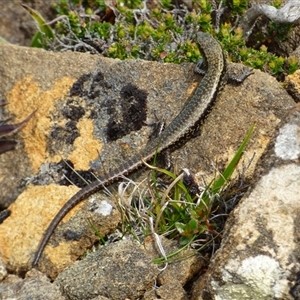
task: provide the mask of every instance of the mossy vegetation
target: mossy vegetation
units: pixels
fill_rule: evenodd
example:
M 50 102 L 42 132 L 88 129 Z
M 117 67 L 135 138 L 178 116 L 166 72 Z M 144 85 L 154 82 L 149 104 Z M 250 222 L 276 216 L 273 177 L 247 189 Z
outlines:
M 48 30 L 49 26 L 40 27 L 39 42 L 35 36 L 35 45 L 60 51 L 66 50 L 83 51 L 88 51 L 92 53 L 99 53 L 109 57 L 123 59 L 141 59 L 175 63 L 190 62 L 197 62 L 201 56 L 195 40 L 195 33 L 199 30 L 212 33 L 221 43 L 229 61 L 243 63 L 248 66 L 266 71 L 275 76 L 279 76 L 283 74 L 289 74 L 299 67 L 295 63 L 269 52 L 268 45 L 274 40 L 283 41 L 291 29 L 291 24 L 285 25 L 269 22 L 266 30 L 255 34 L 253 39 L 260 40 L 259 47 L 246 45 L 242 30 L 236 25 L 238 20 L 249 6 L 249 0 L 226 0 L 222 2 L 209 0 L 194 0 L 191 7 L 183 5 L 174 5 L 174 1 L 168 0 L 159 1 L 156 6 L 148 7 L 145 1 L 140 0 L 130 1 L 115 1 L 115 5 L 107 6 L 103 0 L 58 0 L 54 7 L 58 17 L 51 22 L 52 32 Z M 274 6 L 279 7 L 282 0 L 275 0 Z

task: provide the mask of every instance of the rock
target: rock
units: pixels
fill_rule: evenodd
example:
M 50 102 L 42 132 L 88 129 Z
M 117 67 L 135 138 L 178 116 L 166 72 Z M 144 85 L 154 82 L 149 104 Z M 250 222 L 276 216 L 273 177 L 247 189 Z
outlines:
M 60 243 L 60 247 L 55 247 L 59 241 L 54 241 L 54 246 L 44 250 L 48 257 L 44 264 L 40 266 L 42 270 L 48 268 L 48 275 L 54 279 L 59 271 L 76 259 L 95 243 L 98 239 L 87 220 L 90 220 L 103 236 L 115 229 L 119 221 L 119 214 L 117 210 L 105 200 L 91 198 L 88 203 L 82 203 L 65 218 L 65 222 L 73 217 L 72 226 L 64 224 L 60 230 L 60 234 L 63 239 Z M 57 211 L 63 203 L 63 196 L 70 198 L 77 188 L 69 189 L 69 193 L 66 194 L 67 190 L 60 186 L 56 186 L 55 193 L 52 184 L 47 186 L 31 186 L 18 198 L 18 202 L 10 206 L 15 216 L 28 216 L 37 209 L 41 213 L 35 214 L 30 218 L 24 218 L 22 226 L 30 229 L 33 223 L 46 226 L 49 214 L 53 216 L 53 211 Z M 1 253 L 8 264 L 8 269 L 13 267 L 17 273 L 23 272 L 23 264 L 27 264 L 29 259 L 28 250 L 32 246 L 30 241 L 40 239 L 42 233 L 41 228 L 27 233 L 27 239 L 13 239 L 12 236 L 19 236 L 19 229 L 14 226 L 16 220 L 14 216 L 13 217 L 6 220 L 6 225 L 0 231 L 8 227 L 12 228 L 6 236 L 2 235 Z M 49 198 L 53 201 L 57 198 L 56 206 L 47 206 L 46 204 Z M 106 203 L 111 208 L 109 213 L 100 208 Z M 83 204 L 88 206 L 84 213 L 77 212 Z M 4 240 L 8 235 L 12 238 L 7 242 Z M 29 198 L 36 201 L 28 202 Z M 53 262 L 56 262 L 56 266 L 53 266 Z M 77 243 L 77 247 L 73 246 Z
M 0 257 L 0 282 L 5 279 L 6 275 L 7 277 L 7 272 L 5 264 L 1 256 Z
M 298 70 L 292 74 L 287 76 L 285 80 L 285 84 L 286 88 L 289 93 L 293 98 L 297 102 L 299 103 L 300 101 L 300 97 L 299 90 L 300 92 L 299 76 L 300 70 Z M 300 47 L 298 51 L 299 53 L 300 49 Z M 298 59 L 300 60 L 299 57 Z M 299 56 L 300 58 L 300 55 Z
M 7 233 L 1 235 L 0 249 L 9 269 L 21 272 L 26 265 L 30 267 L 33 254 L 50 219 L 58 209 L 78 188 L 58 186 L 64 174 L 56 170 L 61 170 L 58 163 L 62 157 L 56 151 L 55 158 L 50 155 L 47 149 L 51 146 L 47 140 L 51 135 L 51 128 L 58 126 L 49 123 L 49 115 L 58 101 L 71 87 L 75 80 L 71 77 L 83 71 L 94 68 L 98 57 L 86 55 L 76 58 L 77 71 L 69 64 L 74 64 L 73 52 L 65 56 L 68 61 L 57 61 L 50 52 L 37 49 L 30 49 L 1 44 L 2 49 L 6 49 L 6 54 L 0 52 L 3 59 L 1 74 L 5 75 L 6 81 L 1 83 L 1 88 L 8 85 L 1 97 L 7 99 L 9 104 L 6 108 L 10 116 L 17 115 L 20 120 L 36 107 L 38 112 L 22 133 L 23 141 L 15 151 L 1 155 L 1 201 L 8 203 L 18 193 L 25 188 L 25 181 L 21 182 L 25 177 L 28 185 L 26 192 L 12 208 L 11 218 L 6 219 L 6 224 L 0 230 Z M 80 255 L 98 239 L 86 221 L 90 218 L 97 228 L 99 224 L 100 232 L 104 235 L 114 230 L 119 220 L 113 203 L 111 203 L 112 213 L 105 218 L 102 213 L 96 207 L 108 198 L 102 199 L 92 197 L 84 216 L 78 215 L 75 227 L 66 225 L 60 239 L 69 241 L 57 249 L 57 239 L 54 243 L 53 251 L 49 253 L 49 259 L 45 262 L 51 265 L 53 261 L 58 260 L 57 267 L 48 268 L 50 276 L 55 277 L 62 268 Z M 100 143 L 93 138 L 88 142 L 82 142 L 82 138 L 78 138 L 80 144 L 72 155 L 80 159 L 83 164 L 77 168 L 87 168 L 87 157 L 98 157 L 98 151 L 101 147 Z M 82 124 L 82 135 L 86 137 L 93 132 L 88 120 Z M 43 66 L 38 62 L 45 61 L 50 58 L 46 64 L 54 66 L 56 61 L 55 72 L 48 67 Z M 71 231 L 76 233 L 75 240 L 66 236 L 66 232 Z M 82 246 L 74 247 L 77 238 Z M 62 253 L 69 253 L 72 255 L 67 258 Z M 85 61 L 87 57 L 91 57 L 90 62 Z M 23 68 L 26 60 L 27 71 Z M 58 137 L 52 141 L 57 144 Z M 28 73 L 35 74 L 32 78 Z M 27 251 L 32 247 L 31 254 Z M 82 232 L 82 227 L 88 230 Z M 15 89 L 11 89 L 16 82 Z M 27 157 L 30 152 L 31 159 Z M 9 226 L 9 231 L 4 227 Z
M 160 235 L 160 241 L 167 256 L 173 256 L 169 259 L 172 263 L 166 265 L 160 266 L 162 270 L 157 279 L 159 285 L 163 285 L 167 283 L 175 280 L 183 286 L 196 275 L 199 271 L 207 266 L 207 259 L 203 256 L 195 251 L 191 249 L 187 249 L 183 250 L 178 253 L 178 251 L 181 247 L 177 241 L 169 240 Z M 157 244 L 153 236 L 150 236 L 145 239 L 144 243 L 145 249 L 148 255 L 153 259 L 157 259 L 158 257 L 162 257 L 162 253 L 159 252 Z M 174 253 L 177 253 L 175 256 Z
M 67 297 L 69 299 L 91 299 L 97 296 L 107 297 L 112 300 L 115 299 L 137 299 L 140 297 L 155 284 L 155 279 L 159 272 L 158 268 L 152 264 L 150 260 L 137 242 L 133 241 L 125 240 L 103 247 L 95 252 L 88 255 L 84 260 L 75 262 L 73 265 L 67 268 L 56 278 L 55 283 Z
M 60 300 L 65 300 L 66 298 L 62 296 L 57 286 L 51 284 L 47 276 L 34 269 L 27 273 L 25 279 L 21 280 L 21 279 L 14 275 L 9 275 L 4 281 L 0 282 L 0 299 L 16 299 L 14 300 L 23 299 L 40 299 L 51 300 L 55 299 Z
M 198 253 L 194 250 L 190 249 L 179 251 L 181 247 L 176 241 L 169 240 L 161 236 L 159 237 L 163 250 L 169 258 L 170 262 L 158 266 L 161 271 L 157 277 L 156 282 L 156 287 L 149 290 L 145 293 L 144 298 L 145 300 L 160 299 L 168 300 L 171 294 L 173 300 L 179 300 L 188 299 L 188 294 L 185 287 L 199 272 L 207 267 L 208 259 Z M 152 261 L 163 256 L 158 250 L 157 243 L 153 236 L 150 236 L 145 239 L 144 244 L 146 253 L 151 257 Z M 175 256 L 174 253 L 178 253 Z
M 166 300 L 171 298 L 173 300 L 188 300 L 189 298 L 187 293 L 177 280 L 173 280 L 173 281 L 168 282 L 165 284 L 156 288 L 146 292 L 143 299 L 148 300 L 156 300 L 161 299 Z
M 300 169 L 299 165 L 300 151 L 300 110 L 298 104 L 290 113 L 280 128 L 273 145 L 265 155 L 258 169 L 261 173 L 265 173 L 249 193 L 244 197 L 227 222 L 221 247 L 211 262 L 207 273 L 195 284 L 193 300 L 204 299 L 221 299 L 225 300 L 246 299 L 299 299 L 298 289 L 299 284 L 298 280 L 300 268 L 299 259 L 299 223 L 300 201 Z

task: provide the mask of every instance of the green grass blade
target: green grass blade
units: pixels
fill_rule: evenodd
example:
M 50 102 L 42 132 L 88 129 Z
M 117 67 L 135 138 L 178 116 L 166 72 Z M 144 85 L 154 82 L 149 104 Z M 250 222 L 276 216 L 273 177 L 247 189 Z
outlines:
M 104 246 L 105 242 L 105 241 L 103 237 L 97 228 L 90 219 L 87 219 L 89 225 L 94 232 L 95 234 L 99 239 Z
M 23 4 L 21 4 L 23 8 L 27 10 L 35 22 L 38 28 L 38 31 L 34 36 L 31 43 L 31 47 L 35 47 L 42 48 L 43 46 L 43 42 L 42 44 L 43 39 L 53 40 L 55 37 L 55 35 L 53 31 L 50 26 L 46 24 L 46 22 L 42 16 L 35 10 Z
M 212 186 L 210 190 L 213 195 L 217 194 L 220 190 L 226 183 L 231 177 L 245 149 L 255 129 L 255 125 L 252 125 L 243 141 L 233 158 L 219 178 L 213 182 Z M 204 202 L 209 201 L 209 196 L 206 192 L 203 198 Z
M 0 44 L 1 42 L 5 43 L 9 43 L 7 40 L 0 36 Z

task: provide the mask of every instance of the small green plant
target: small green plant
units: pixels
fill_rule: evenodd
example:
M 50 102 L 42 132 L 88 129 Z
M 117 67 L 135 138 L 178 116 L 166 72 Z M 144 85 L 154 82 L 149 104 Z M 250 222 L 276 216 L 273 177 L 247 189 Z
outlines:
M 240 15 L 247 9 L 249 1 L 247 0 L 234 0 L 232 1 L 226 1 L 230 3 L 227 4 L 229 5 L 231 4 L 232 13 L 235 15 Z M 231 3 L 229 2 L 232 2 L 232 5 Z
M 221 238 L 220 226 L 210 219 L 212 214 L 220 204 L 219 200 L 226 189 L 233 173 L 236 169 L 238 163 L 253 133 L 255 127 L 253 125 L 247 134 L 232 160 L 221 174 L 206 187 L 200 195 L 191 193 L 191 191 L 184 183 L 184 172 L 178 176 L 167 170 L 147 165 L 152 170 L 151 177 L 152 185 L 146 194 L 141 192 L 138 196 L 138 202 L 133 202 L 133 193 L 129 195 L 130 202 L 127 197 L 124 197 L 127 186 L 119 192 L 119 207 L 123 218 L 122 225 L 122 229 L 123 234 L 130 233 L 140 240 L 150 234 L 162 235 L 172 239 L 178 239 L 183 249 L 194 243 L 198 244 L 198 251 L 202 250 L 210 245 L 214 241 Z M 160 172 L 172 181 L 166 189 L 160 187 L 159 181 L 157 176 Z M 133 182 L 135 192 L 140 190 L 139 186 Z M 165 258 L 161 258 L 154 261 L 158 263 L 165 262 Z M 129 202 L 133 205 L 128 207 L 123 204 Z M 167 259 L 175 255 L 173 252 Z M 152 220 L 153 225 L 149 224 L 149 220 Z M 154 158 L 154 164 L 157 164 Z M 147 195 L 151 195 L 150 199 Z
M 182 236 L 181 243 L 184 244 L 192 242 L 195 238 L 195 234 L 200 234 L 206 231 L 210 232 L 215 234 L 215 224 L 211 223 L 209 220 L 213 206 L 215 205 L 214 200 L 226 187 L 232 175 L 235 170 L 244 150 L 248 143 L 253 133 L 255 126 L 254 128 L 254 124 L 250 129 L 241 145 L 233 158 L 222 174 L 211 183 L 205 190 L 201 197 L 201 200 L 198 206 L 193 210 L 191 210 L 191 220 L 186 224 L 177 224 L 177 228 L 181 233 Z
M 291 56 L 287 59 L 288 69 L 288 74 L 292 74 L 297 70 L 299 69 L 299 64 L 297 58 L 295 56 Z
M 270 22 L 268 28 L 268 35 L 271 36 L 275 36 L 277 40 L 282 41 L 284 41 L 291 30 L 292 28 L 292 24 L 281 24 L 273 22 Z
M 95 234 L 99 239 L 101 243 L 101 244 L 105 244 L 105 240 L 103 236 L 101 234 L 98 229 L 90 219 L 86 220 L 88 221 L 88 225 L 91 227 Z
M 279 9 L 282 4 L 282 0 L 275 0 L 270 4 L 273 6 L 278 9 L 278 7 Z

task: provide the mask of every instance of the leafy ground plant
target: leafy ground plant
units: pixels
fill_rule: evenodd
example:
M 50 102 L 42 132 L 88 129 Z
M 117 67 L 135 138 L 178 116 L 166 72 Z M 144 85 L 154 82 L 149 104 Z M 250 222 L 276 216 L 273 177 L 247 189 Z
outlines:
M 141 185 L 129 180 L 127 183 L 124 182 L 119 185 L 118 196 L 119 209 L 122 215 L 122 223 L 120 231 L 124 235 L 130 234 L 140 241 L 144 240 L 145 236 L 152 234 L 156 236 L 164 236 L 173 239 L 178 239 L 183 249 L 191 246 L 199 251 L 212 251 L 217 248 L 221 241 L 224 223 L 229 210 L 225 198 L 226 193 L 230 193 L 228 187 L 232 175 L 253 133 L 255 127 L 253 124 L 236 153 L 224 171 L 220 174 L 207 186 L 200 190 L 187 170 L 185 170 L 178 176 L 167 170 L 147 165 L 152 171 L 150 188 L 140 189 Z M 160 182 L 157 174 L 164 174 L 171 182 L 166 186 Z M 168 261 L 178 252 L 155 260 L 156 263 L 162 263 Z M 131 188 L 131 192 L 127 191 Z
M 270 22 L 265 30 L 254 34 L 252 44 L 246 45 L 242 30 L 236 25 L 245 11 L 249 6 L 249 0 L 232 1 L 202 0 L 194 1 L 190 7 L 175 4 L 168 0 L 161 1 L 151 7 L 147 7 L 147 1 L 116 1 L 112 4 L 99 0 L 82 1 L 78 0 L 60 0 L 53 6 L 57 13 L 57 18 L 47 23 L 36 11 L 24 6 L 34 19 L 38 27 L 38 32 L 33 39 L 32 46 L 42 47 L 59 51 L 71 50 L 78 51 L 87 51 L 91 53 L 99 53 L 109 57 L 122 59 L 135 58 L 175 63 L 190 62 L 197 62 L 201 56 L 194 39 L 195 33 L 200 30 L 214 34 L 222 44 L 229 60 L 235 62 L 242 62 L 249 66 L 267 71 L 278 77 L 283 74 L 287 74 L 296 70 L 295 66 L 291 66 L 291 62 L 268 51 L 268 46 L 273 42 L 283 41 L 294 25 L 285 26 Z M 277 8 L 280 1 L 276 1 Z

